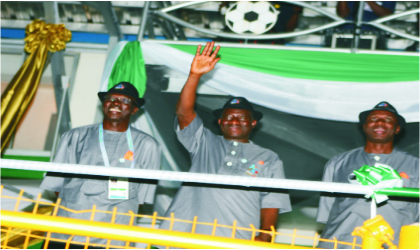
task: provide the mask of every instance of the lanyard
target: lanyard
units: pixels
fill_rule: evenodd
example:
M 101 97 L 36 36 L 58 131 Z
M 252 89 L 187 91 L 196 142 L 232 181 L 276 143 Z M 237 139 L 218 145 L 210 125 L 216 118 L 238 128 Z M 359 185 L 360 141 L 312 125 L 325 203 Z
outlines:
M 103 124 L 100 124 L 99 127 L 99 137 L 100 147 L 104 163 L 106 167 L 110 167 L 108 156 L 106 151 L 104 143 L 103 128 Z M 134 151 L 131 133 L 130 126 L 129 126 L 126 132 L 127 139 L 128 145 L 130 150 L 134 153 Z M 134 155 L 133 157 L 133 161 L 131 163 L 131 168 L 134 168 L 135 163 L 134 159 Z

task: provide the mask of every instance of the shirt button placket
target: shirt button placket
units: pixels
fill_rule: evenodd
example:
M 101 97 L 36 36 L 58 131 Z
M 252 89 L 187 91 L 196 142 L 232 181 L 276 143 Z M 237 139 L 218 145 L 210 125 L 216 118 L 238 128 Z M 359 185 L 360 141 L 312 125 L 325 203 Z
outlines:
M 226 165 L 230 167 L 234 166 L 233 165 L 233 163 L 235 160 L 234 154 L 235 156 L 237 153 L 237 151 L 233 149 L 236 147 L 240 144 L 239 143 L 234 141 L 235 142 L 231 142 L 233 143 L 231 144 L 234 148 L 233 147 L 231 151 L 230 149 L 230 155 L 227 155 L 225 159 L 227 160 Z

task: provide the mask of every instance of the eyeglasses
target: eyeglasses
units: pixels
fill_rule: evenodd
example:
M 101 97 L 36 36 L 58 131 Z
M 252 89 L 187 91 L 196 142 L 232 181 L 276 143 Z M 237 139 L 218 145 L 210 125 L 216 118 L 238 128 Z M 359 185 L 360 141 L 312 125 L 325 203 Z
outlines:
M 122 103 L 125 104 L 129 104 L 133 101 L 132 100 L 128 98 L 120 97 L 105 96 L 104 100 L 106 101 L 113 102 L 117 101 L 117 100 Z

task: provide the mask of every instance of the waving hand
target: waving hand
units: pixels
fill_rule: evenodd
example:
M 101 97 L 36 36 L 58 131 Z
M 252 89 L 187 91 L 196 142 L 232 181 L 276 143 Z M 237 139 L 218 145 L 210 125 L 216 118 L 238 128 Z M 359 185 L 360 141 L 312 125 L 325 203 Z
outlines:
M 202 75 L 209 72 L 214 69 L 215 65 L 221 58 L 216 58 L 218 52 L 221 46 L 217 46 L 213 52 L 214 42 L 208 42 L 205 47 L 202 53 L 200 54 L 201 49 L 201 45 L 198 45 L 197 51 L 192 63 L 189 76 L 180 94 L 180 96 L 176 105 L 176 113 L 180 129 L 183 129 L 189 125 L 193 121 L 197 114 L 194 111 L 194 107 L 196 98 L 196 94 L 197 86 Z
M 201 49 L 201 45 L 198 45 L 197 51 L 192 63 L 191 67 L 190 74 L 202 75 L 209 72 L 213 69 L 215 65 L 220 59 L 221 58 L 216 58 L 218 52 L 220 48 L 220 46 L 216 46 L 215 50 L 213 52 L 214 42 L 207 42 L 207 43 L 202 53 L 200 54 Z

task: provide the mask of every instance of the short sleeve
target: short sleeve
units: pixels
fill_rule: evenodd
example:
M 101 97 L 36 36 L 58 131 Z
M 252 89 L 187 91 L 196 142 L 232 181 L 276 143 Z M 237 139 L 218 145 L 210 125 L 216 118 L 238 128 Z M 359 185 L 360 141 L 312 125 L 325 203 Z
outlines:
M 177 117 L 175 117 L 175 131 L 178 139 L 181 143 L 188 151 L 188 152 L 193 153 L 196 149 L 197 151 L 198 146 L 203 138 L 203 134 L 205 129 L 203 123 L 202 119 L 196 113 L 196 116 L 192 122 L 186 127 L 184 129 L 180 130 Z
M 69 156 L 71 152 L 70 151 L 69 145 L 71 137 L 68 132 L 62 136 L 55 155 L 53 162 L 58 163 L 72 163 Z M 40 186 L 40 188 L 47 190 L 50 190 L 56 192 L 61 192 L 64 182 L 65 178 L 56 176 L 53 176 L 56 174 L 48 172 L 47 172 Z
M 261 208 L 279 208 L 279 213 L 284 213 L 292 211 L 291 207 L 290 198 L 288 193 L 272 192 L 261 192 L 260 196 L 261 202 Z M 285 179 L 282 161 L 277 157 L 268 167 L 267 171 L 264 176 L 266 178 Z
M 157 186 L 157 184 L 142 184 L 139 189 L 138 196 L 138 201 L 140 205 L 145 204 L 143 203 L 152 204 L 154 203 L 155 194 Z
M 160 169 L 161 161 L 161 147 L 154 139 L 150 138 L 150 139 L 146 141 L 147 145 L 144 148 L 142 154 L 143 158 L 142 163 L 144 167 L 142 169 L 158 170 Z M 156 187 L 157 189 L 157 184 L 141 184 L 138 191 L 138 196 L 137 194 L 139 204 L 145 204 L 143 203 L 153 204 L 155 195 Z
M 325 223 L 329 220 L 328 219 L 329 215 L 333 204 L 335 200 L 335 198 L 321 195 L 319 203 L 319 205 L 316 222 Z M 335 161 L 333 157 L 326 165 L 324 169 L 324 172 L 322 181 L 327 182 L 332 182 L 333 180 L 334 166 L 336 162 Z

